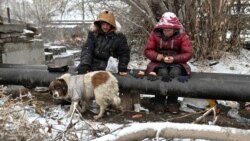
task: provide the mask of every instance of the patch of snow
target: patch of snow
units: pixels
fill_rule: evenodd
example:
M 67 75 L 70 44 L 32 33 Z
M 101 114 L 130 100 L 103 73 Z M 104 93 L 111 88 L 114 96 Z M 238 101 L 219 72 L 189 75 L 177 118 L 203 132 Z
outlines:
M 190 63 L 192 60 L 189 63 L 190 66 L 191 66 L 191 70 L 194 72 L 204 72 L 217 73 L 221 73 L 240 74 L 250 74 L 250 51 L 249 51 L 245 49 L 241 49 L 240 54 L 237 56 L 231 53 L 226 53 L 225 56 L 224 54 L 220 60 L 208 60 L 197 61 L 193 63 Z M 215 62 L 217 61 L 218 63 L 218 64 L 210 66 L 211 62 Z
M 62 53 L 59 55 L 53 55 L 54 60 L 56 58 L 64 58 L 68 57 L 73 56 L 73 54 L 67 53 Z
M 63 49 L 67 47 L 64 46 L 54 45 L 49 47 L 51 49 Z
M 34 32 L 30 30 L 24 29 L 23 30 L 23 34 L 32 33 L 33 35 Z

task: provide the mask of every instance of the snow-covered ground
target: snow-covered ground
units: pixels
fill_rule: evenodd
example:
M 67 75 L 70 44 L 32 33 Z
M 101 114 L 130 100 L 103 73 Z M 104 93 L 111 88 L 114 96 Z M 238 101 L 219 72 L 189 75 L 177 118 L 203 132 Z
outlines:
M 190 60 L 188 63 L 191 67 L 192 72 L 203 72 L 218 73 L 222 73 L 241 74 L 250 74 L 250 50 L 245 49 L 241 49 L 239 55 L 235 55 L 232 53 L 225 53 L 225 54 L 221 59 L 217 60 L 199 60 L 201 61 L 194 59 Z M 129 68 L 133 69 L 132 68 L 145 70 L 147 65 L 149 61 L 139 58 L 141 59 L 136 59 L 132 58 L 135 60 L 132 60 L 129 64 Z
M 231 53 L 227 53 L 219 60 L 207 60 L 190 63 L 192 71 L 197 72 L 203 72 L 222 73 L 241 74 L 250 74 L 250 51 L 245 49 L 243 49 L 239 52 L 241 53 L 237 56 L 236 56 Z M 211 64 L 219 62 L 215 65 L 211 65 Z M 191 62 L 193 61 L 192 59 Z
M 238 132 L 250 134 L 250 130 L 230 129 L 224 129 L 220 127 L 212 125 L 208 125 L 184 124 L 169 123 L 155 122 L 149 122 L 145 124 L 141 123 L 135 123 L 131 121 L 131 123 L 127 125 L 123 125 L 110 123 L 105 123 L 105 124 L 98 122 L 84 120 L 79 114 L 75 114 L 73 119 L 68 119 L 62 118 L 65 114 L 66 107 L 57 106 L 51 107 L 47 107 L 44 116 L 35 113 L 34 107 L 30 106 L 22 107 L 16 106 L 12 109 L 24 109 L 17 112 L 18 118 L 22 117 L 29 123 L 39 123 L 40 127 L 40 132 L 43 133 L 46 140 L 52 140 L 61 138 L 67 140 L 90 140 L 105 141 L 114 140 L 120 136 L 122 136 L 125 134 L 129 134 L 152 127 L 152 130 L 159 131 L 164 128 L 171 128 L 175 127 L 176 130 L 183 130 L 191 126 L 193 131 L 201 132 L 201 130 L 214 131 L 222 131 L 226 130 L 232 133 Z M 250 75 L 250 51 L 243 48 L 238 56 L 231 54 L 227 54 L 219 60 L 213 60 L 193 61 L 196 59 L 192 59 L 189 63 L 191 67 L 194 72 L 201 72 L 224 73 L 232 73 L 237 74 Z M 140 59 L 141 60 L 135 60 L 130 62 L 129 67 L 139 69 L 145 69 L 148 61 Z M 96 138 L 92 135 L 94 130 L 100 138 Z M 183 140 L 187 141 L 190 139 L 174 139 L 177 140 Z M 217 64 L 211 66 L 211 64 L 218 62 Z M 116 61 L 112 62 L 117 65 Z M 2 99 L 1 106 L 3 103 L 3 99 Z
M 40 125 L 39 131 L 44 135 L 45 140 L 85 140 L 108 141 L 116 139 L 118 136 L 135 132 L 143 129 L 147 129 L 150 127 L 157 131 L 161 131 L 165 127 L 171 127 L 176 129 L 180 131 L 188 127 L 192 127 L 193 130 L 197 132 L 203 130 L 211 131 L 210 130 L 221 132 L 220 131 L 226 130 L 220 127 L 209 125 L 181 124 L 171 123 L 166 122 L 164 123 L 160 122 L 138 123 L 131 123 L 127 125 L 123 125 L 110 123 L 103 123 L 84 120 L 79 114 L 75 114 L 73 120 L 62 118 L 65 114 L 66 107 L 57 106 L 51 107 L 45 107 L 46 111 L 44 115 L 36 114 L 35 110 L 33 106 L 27 106 L 23 107 L 19 105 L 16 105 L 8 109 L 8 112 L 15 111 L 20 111 L 15 113 L 15 117 L 8 117 L 8 121 L 12 122 L 16 120 L 20 121 L 22 119 L 31 125 L 37 123 Z M 230 73 L 237 74 L 250 75 L 250 51 L 248 50 L 242 49 L 239 55 L 237 56 L 228 53 L 223 56 L 220 60 L 204 60 L 200 61 L 193 58 L 189 63 L 193 72 L 200 72 L 223 73 Z M 69 8 L 73 5 L 77 3 L 74 2 L 81 2 L 78 0 L 74 0 L 69 3 L 66 8 L 67 14 L 56 15 L 53 19 L 56 20 L 78 20 L 83 18 L 80 6 L 82 5 L 76 5 L 76 10 Z M 148 60 L 140 58 L 132 60 L 129 64 L 129 69 L 146 69 L 146 65 L 148 64 Z M 13 125 L 9 124 L 5 127 L 11 130 L 15 130 L 19 125 L 17 121 L 17 124 Z M 85 14 L 85 19 L 94 19 L 93 15 L 88 10 Z M 237 132 L 239 130 L 230 128 L 228 136 L 233 133 Z M 250 130 L 246 130 L 244 131 L 240 130 L 242 134 L 246 133 L 246 134 L 250 135 Z M 0 109 L 2 109 L 3 102 L 7 99 L 0 99 Z M 93 135 L 93 134 L 104 137 L 96 138 Z M 0 122 L 4 118 L 1 116 L 2 112 L 0 115 Z M 6 6 L 10 4 L 9 1 L 6 1 Z M 94 13 L 95 15 L 100 11 L 96 12 L 96 10 Z M 182 139 L 175 139 L 176 141 Z M 90 9 L 87 6 L 86 9 Z M 186 141 L 191 139 L 185 139 Z M 111 63 L 111 67 L 113 66 Z

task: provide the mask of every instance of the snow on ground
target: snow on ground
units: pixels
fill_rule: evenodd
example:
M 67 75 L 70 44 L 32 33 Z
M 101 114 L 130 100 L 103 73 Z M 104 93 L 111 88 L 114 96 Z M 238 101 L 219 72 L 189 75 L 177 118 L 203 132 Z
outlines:
M 231 54 L 228 53 L 219 60 L 195 61 L 192 60 L 188 63 L 192 66 L 191 67 L 194 72 L 204 72 L 221 73 L 225 73 L 244 74 L 249 75 L 250 73 L 250 51 L 248 50 L 242 49 L 240 52 L 239 56 L 235 56 Z M 138 59 L 140 60 L 135 60 L 130 62 L 129 67 L 132 68 L 141 69 L 145 69 L 148 62 L 142 59 Z M 114 124 L 110 123 L 103 125 L 100 123 L 96 122 L 96 123 L 92 122 L 91 124 L 95 126 L 99 125 L 104 127 L 107 128 L 112 131 L 122 127 L 122 125 Z M 146 123 L 148 124 L 152 127 L 154 127 L 160 129 L 163 125 L 168 123 L 159 123 L 155 122 L 157 123 Z M 138 126 L 135 125 L 138 123 L 131 123 L 131 124 L 127 126 L 135 127 L 133 128 L 129 128 L 125 130 L 131 130 L 128 132 L 133 132 L 133 130 L 138 130 Z M 114 139 L 114 135 L 110 134 L 100 139 L 103 141 L 106 140 L 110 140 Z M 211 130 L 220 130 L 222 129 L 216 126 L 214 127 L 208 127 L 209 128 L 214 128 Z M 120 135 L 121 130 L 118 130 L 112 134 L 116 134 L 115 135 L 119 133 Z M 220 62 L 217 64 L 212 66 L 208 65 L 215 62 Z M 180 125 L 178 124 L 179 128 L 187 128 L 181 124 Z M 78 137 L 81 138 L 83 134 L 77 133 Z M 41 119 L 40 123 L 45 124 L 44 119 L 43 120 Z M 117 62 L 113 60 L 113 64 L 117 65 Z M 53 121 L 53 119 L 50 119 L 52 123 L 57 121 Z M 61 127 L 60 125 L 60 128 L 66 129 L 66 127 Z M 58 115 L 64 115 L 64 113 L 62 113 Z M 200 128 L 197 124 L 197 129 Z M 79 122 L 82 124 L 83 126 L 83 122 Z M 203 129 L 207 127 L 202 127 Z M 190 62 L 194 61 L 191 64 Z M 111 67 L 112 69 L 112 65 L 111 63 Z M 143 126 L 145 125 L 141 125 L 139 126 Z M 78 127 L 82 128 L 81 126 Z M 49 123 L 48 121 L 47 124 Z M 194 128 L 196 127 L 195 125 Z M 89 139 L 91 138 L 90 136 Z
M 211 60 L 199 61 L 191 63 L 189 63 L 193 72 L 205 72 L 218 73 L 222 73 L 241 74 L 250 74 L 250 51 L 245 49 L 243 49 L 239 52 L 241 53 L 237 56 L 236 56 L 231 53 L 227 53 L 219 60 Z M 218 62 L 218 64 L 210 66 L 210 64 L 215 63 Z M 192 59 L 191 62 L 193 61 Z
M 241 53 L 237 56 L 232 53 L 225 53 L 225 55 L 219 60 L 206 60 L 196 61 L 196 59 L 193 59 L 188 62 L 188 63 L 191 67 L 192 72 L 201 72 L 218 73 L 222 73 L 241 74 L 250 74 L 250 51 L 246 49 L 243 49 L 239 52 Z M 145 70 L 147 65 L 149 61 L 139 58 L 141 59 L 133 60 L 129 63 L 129 68 L 132 69 L 132 68 Z M 218 63 L 214 65 L 210 65 L 214 63 Z
M 117 136 L 137 131 L 142 128 L 148 126 L 152 127 L 156 130 L 160 130 L 163 126 L 170 125 L 176 126 L 176 128 L 184 129 L 188 127 L 183 124 L 166 123 L 154 122 L 149 122 L 144 124 L 140 123 L 134 123 L 132 122 L 124 127 L 124 125 L 109 123 L 104 124 L 99 122 L 89 121 L 85 120 L 76 113 L 72 120 L 63 118 L 63 117 L 68 109 L 67 107 L 57 106 L 44 108 L 46 109 L 46 113 L 42 116 L 35 113 L 33 107 L 27 107 L 22 110 L 26 112 L 24 112 L 29 123 L 37 123 L 41 124 L 40 132 L 44 134 L 48 141 L 49 140 L 57 139 L 60 137 L 65 137 L 66 140 L 78 139 L 79 140 L 91 140 L 95 139 L 93 135 L 94 130 L 98 136 L 105 136 L 101 138 L 96 138 L 97 141 L 100 140 L 105 141 L 114 140 Z M 200 72 L 223 73 L 230 73 L 248 75 L 250 74 L 250 51 L 243 48 L 238 56 L 228 53 L 219 60 L 210 60 L 196 61 L 193 58 L 189 63 L 191 67 L 194 72 Z M 132 68 L 139 69 L 145 69 L 148 62 L 148 60 L 138 59 L 130 62 L 129 67 L 131 70 Z M 194 125 L 196 124 L 190 125 L 187 126 L 192 126 L 197 132 L 201 129 L 208 130 L 222 130 L 222 128 L 217 126 L 212 126 Z M 183 140 L 187 141 L 190 139 L 174 139 L 176 140 L 183 141 Z M 211 66 L 211 64 L 215 62 L 220 62 Z M 113 60 L 116 66 L 118 61 Z M 111 63 L 111 68 L 114 67 Z M 232 132 L 233 132 L 237 129 L 233 129 Z M 245 131 L 250 132 L 250 129 Z

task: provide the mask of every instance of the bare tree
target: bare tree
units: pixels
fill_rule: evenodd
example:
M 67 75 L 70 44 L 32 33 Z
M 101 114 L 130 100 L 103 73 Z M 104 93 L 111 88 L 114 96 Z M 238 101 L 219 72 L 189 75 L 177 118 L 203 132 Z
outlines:
M 192 41 L 194 49 L 194 56 L 197 58 L 209 58 L 214 59 L 218 58 L 226 51 L 232 51 L 237 52 L 239 47 L 241 47 L 240 32 L 246 28 L 249 22 L 249 15 L 244 14 L 245 10 L 250 3 L 248 0 L 176 0 L 172 1 L 162 0 L 114 0 L 39 0 L 33 0 L 33 3 L 23 0 L 12 0 L 12 14 L 18 19 L 25 22 L 33 21 L 35 23 L 39 25 L 46 25 L 53 17 L 59 13 L 61 16 L 72 10 L 78 10 L 82 11 L 82 17 L 95 19 L 99 12 L 105 9 L 114 11 L 115 15 L 122 26 L 123 31 L 127 36 L 133 53 L 142 55 L 148 36 L 154 27 L 155 23 L 159 20 L 162 14 L 167 11 L 172 11 L 179 17 L 183 24 Z M 70 2 L 73 5 L 66 5 Z M 71 6 L 66 11 L 66 7 Z
M 195 54 L 194 52 L 195 57 L 200 58 L 209 58 L 213 59 L 220 58 L 223 53 L 230 50 L 237 52 L 239 47 L 241 47 L 240 36 L 241 31 L 245 28 L 247 24 L 246 19 L 241 16 L 243 12 L 242 11 L 247 7 L 241 6 L 248 2 L 249 5 L 249 1 L 241 0 L 218 0 L 214 1 L 208 0 L 176 0 L 172 1 L 160 0 L 156 1 L 146 0 L 121 0 L 131 6 L 130 12 L 133 17 L 128 17 L 129 19 L 138 21 L 132 21 L 145 28 L 148 34 L 151 31 L 154 25 L 159 19 L 160 15 L 167 11 L 171 11 L 175 13 L 180 18 L 184 25 L 185 29 L 189 35 L 193 43 Z M 137 15 L 144 18 L 144 24 L 137 19 L 133 19 L 134 15 Z M 227 37 L 229 31 L 231 35 L 228 39 Z M 232 10 L 236 10 L 233 15 L 232 14 Z
M 44 25 L 48 23 L 51 19 L 51 17 L 57 15 L 55 14 L 62 12 L 65 8 L 66 3 L 67 5 L 67 0 L 34 0 L 31 2 L 24 0 L 13 0 L 9 5 L 11 9 L 11 13 L 14 19 L 16 19 L 23 22 L 24 23 L 33 23 L 39 25 Z

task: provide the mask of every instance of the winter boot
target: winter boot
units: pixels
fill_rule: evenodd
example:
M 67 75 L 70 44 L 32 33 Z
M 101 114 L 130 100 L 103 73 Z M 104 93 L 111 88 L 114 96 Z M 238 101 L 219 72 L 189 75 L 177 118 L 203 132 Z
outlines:
M 165 111 L 165 104 L 164 106 L 166 98 L 165 96 L 157 96 L 156 94 L 154 101 L 154 112 L 157 114 L 163 114 Z
M 167 100 L 167 111 L 171 113 L 172 114 L 178 114 L 179 112 L 179 110 L 180 104 L 179 104 L 177 99 L 179 98 L 174 96 L 169 96 Z

